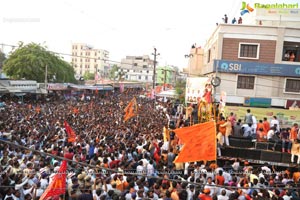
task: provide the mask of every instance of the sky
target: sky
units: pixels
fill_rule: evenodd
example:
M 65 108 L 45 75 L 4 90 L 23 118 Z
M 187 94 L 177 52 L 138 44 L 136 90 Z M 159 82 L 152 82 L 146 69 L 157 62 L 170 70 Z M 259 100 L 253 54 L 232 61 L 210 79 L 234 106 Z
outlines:
M 243 0 L 125 0 L 25 0 L 1 1 L 0 14 L 0 43 L 12 45 L 17 45 L 20 40 L 25 43 L 34 42 L 44 44 L 52 51 L 71 54 L 71 44 L 77 42 L 90 44 L 95 48 L 108 50 L 110 60 L 119 62 L 127 56 L 134 56 L 149 55 L 153 58 L 154 47 L 160 55 L 156 58 L 160 65 L 172 65 L 183 68 L 188 66 L 188 60 L 184 55 L 189 54 L 192 43 L 203 47 L 206 41 L 216 28 L 216 23 L 222 23 L 222 18 L 226 13 L 230 22 L 233 17 L 238 18 L 240 10 Z M 248 0 L 247 3 L 279 3 L 298 2 L 295 0 L 281 0 L 276 1 L 270 0 Z M 10 51 L 12 47 L 2 46 L 5 53 Z M 70 57 L 64 56 L 64 60 L 71 61 Z

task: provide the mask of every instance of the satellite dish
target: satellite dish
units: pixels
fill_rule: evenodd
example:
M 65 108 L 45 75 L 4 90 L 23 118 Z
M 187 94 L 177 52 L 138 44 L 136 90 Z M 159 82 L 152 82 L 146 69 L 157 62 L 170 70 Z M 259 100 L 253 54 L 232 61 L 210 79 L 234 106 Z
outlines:
M 76 80 L 78 80 L 82 77 L 78 74 L 77 74 L 74 76 Z

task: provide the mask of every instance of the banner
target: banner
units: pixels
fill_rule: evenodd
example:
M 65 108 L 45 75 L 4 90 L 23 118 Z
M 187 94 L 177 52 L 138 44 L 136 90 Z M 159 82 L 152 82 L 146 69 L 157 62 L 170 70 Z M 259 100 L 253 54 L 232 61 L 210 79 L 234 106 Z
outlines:
M 199 102 L 197 101 L 202 98 L 205 93 L 206 84 L 209 83 L 210 85 L 210 79 L 207 77 L 188 77 L 186 81 L 186 89 L 185 102 L 187 103 L 191 103 L 195 104 Z

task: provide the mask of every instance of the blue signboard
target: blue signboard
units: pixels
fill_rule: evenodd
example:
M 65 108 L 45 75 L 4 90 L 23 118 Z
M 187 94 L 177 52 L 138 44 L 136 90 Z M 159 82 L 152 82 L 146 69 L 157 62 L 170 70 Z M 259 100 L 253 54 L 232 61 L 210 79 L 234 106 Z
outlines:
M 250 98 L 249 101 L 250 106 L 253 107 L 262 107 L 266 108 L 271 107 L 271 100 L 272 102 L 271 98 Z
M 256 62 L 243 62 L 239 61 L 219 60 L 214 60 L 214 70 L 215 72 L 218 65 L 218 72 L 236 73 L 243 74 L 251 74 L 260 75 L 277 76 L 296 77 L 300 77 L 300 62 L 299 65 L 279 64 L 262 63 Z

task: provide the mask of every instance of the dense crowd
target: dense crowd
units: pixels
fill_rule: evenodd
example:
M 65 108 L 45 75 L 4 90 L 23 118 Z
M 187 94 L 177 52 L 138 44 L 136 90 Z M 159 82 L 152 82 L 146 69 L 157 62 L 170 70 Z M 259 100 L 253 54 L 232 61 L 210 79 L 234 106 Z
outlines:
M 260 166 L 244 163 L 238 160 L 222 163 L 213 161 L 209 162 L 173 163 L 182 145 L 171 130 L 167 136 L 163 134 L 176 110 L 172 102 L 155 102 L 146 98 L 140 98 L 140 90 L 131 89 L 121 93 L 115 92 L 108 95 L 93 94 L 84 100 L 77 98 L 67 100 L 58 98 L 42 99 L 26 99 L 21 103 L 11 97 L 1 97 L 6 105 L 0 112 L 0 153 L 1 160 L 0 175 L 0 199 L 7 200 L 39 199 L 53 179 L 61 165 L 63 157 L 68 159 L 67 182 L 65 194 L 52 199 L 98 200 L 121 199 L 129 200 L 136 199 L 190 200 L 220 199 L 299 199 L 298 186 L 300 172 L 289 168 L 284 171 L 279 171 L 274 167 L 267 164 Z M 138 99 L 138 114 L 124 123 L 124 109 L 134 96 Z M 63 125 L 66 120 L 76 133 L 76 141 L 68 144 L 68 136 Z M 187 125 L 181 116 L 177 128 Z

